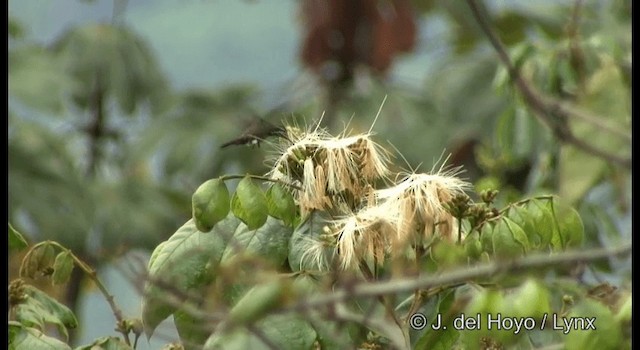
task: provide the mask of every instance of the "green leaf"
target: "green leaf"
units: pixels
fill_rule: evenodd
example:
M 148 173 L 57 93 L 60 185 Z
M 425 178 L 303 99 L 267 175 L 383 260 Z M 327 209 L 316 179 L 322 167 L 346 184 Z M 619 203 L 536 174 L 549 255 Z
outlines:
M 553 204 L 554 214 L 556 221 L 558 231 L 563 243 L 563 248 L 574 247 L 581 245 L 584 235 L 584 226 L 580 217 L 577 211 L 558 200 L 554 200 Z
M 518 289 L 514 294 L 510 294 L 506 297 L 507 301 L 512 303 L 509 317 L 517 317 L 524 318 L 529 317 L 542 318 L 544 314 L 548 314 L 551 312 L 550 303 L 550 296 L 548 290 L 539 282 L 533 279 L 527 279 Z
M 257 323 L 256 328 L 266 338 L 269 343 L 267 344 L 264 339 L 245 329 L 241 328 L 225 334 L 214 333 L 207 341 L 204 346 L 204 350 L 215 349 L 233 350 L 238 349 L 266 350 L 275 348 L 285 350 L 312 349 L 317 336 L 313 328 L 303 319 L 292 314 L 286 314 L 282 315 L 272 315 Z
M 260 322 L 258 326 L 271 341 L 280 349 L 312 349 L 317 336 L 315 331 L 305 319 L 293 314 L 286 314 L 284 315 L 272 315 Z
M 121 338 L 110 336 L 106 336 L 108 337 L 103 337 L 96 339 L 93 343 L 86 345 L 78 347 L 73 350 L 93 350 L 97 349 L 104 350 L 132 350 L 133 348 L 125 343 Z
M 292 228 L 286 225 L 281 221 L 269 216 L 265 224 L 257 229 L 250 229 L 247 225 L 240 223 L 237 227 L 232 238 L 232 244 L 228 244 L 222 256 L 222 263 L 230 261 L 238 254 L 247 254 L 263 258 L 266 261 L 272 263 L 274 267 L 278 267 L 282 265 L 287 257 L 289 248 L 289 241 L 292 234 Z
M 425 328 L 424 333 L 416 343 L 414 347 L 416 349 L 452 349 L 459 338 L 459 331 L 452 327 L 450 325 L 445 329 L 434 330 L 430 327 Z M 455 294 L 451 289 L 438 296 L 438 305 L 435 311 L 431 317 L 438 317 L 435 315 L 441 315 L 441 321 L 443 325 L 447 325 L 451 323 L 453 316 L 450 314 L 452 306 L 455 300 Z
M 551 242 L 554 230 L 554 221 L 553 216 L 545 204 L 536 199 L 532 199 L 523 206 L 518 206 L 509 212 L 509 217 L 524 230 L 533 249 L 545 249 Z
M 268 210 L 266 198 L 264 193 L 252 180 L 248 175 L 239 182 L 231 202 L 232 210 L 233 214 L 245 223 L 249 229 L 256 229 L 260 227 L 266 222 L 268 214 Z
M 230 199 L 229 192 L 224 181 L 218 178 L 209 180 L 200 185 L 194 193 L 192 197 L 192 214 L 197 228 L 203 232 L 207 232 L 211 230 L 216 223 L 222 220 L 228 215 L 230 208 Z
M 614 316 L 608 308 L 600 303 L 589 299 L 586 299 L 574 306 L 571 312 L 567 315 L 567 320 L 573 317 L 575 321 L 587 318 L 594 319 L 595 330 L 591 329 L 571 329 L 566 336 L 566 340 L 565 345 L 567 349 L 596 350 L 607 349 L 617 349 L 621 348 L 622 342 L 622 333 L 620 323 L 616 321 Z
M 19 323 L 9 321 L 9 331 L 8 350 L 71 350 L 70 346 L 55 338 L 47 336 L 37 329 L 25 326 Z
M 493 245 L 494 225 L 490 223 L 485 223 L 480 231 L 480 240 L 483 250 L 487 253 L 492 254 L 494 250 Z
M 210 335 L 212 330 L 208 325 L 208 321 L 190 314 L 181 310 L 179 310 L 174 313 L 173 317 L 176 328 L 181 341 L 186 350 L 196 349 L 200 349 L 201 347 L 206 341 Z
M 290 192 L 285 189 L 281 184 L 274 184 L 269 189 L 266 194 L 268 210 L 269 215 L 281 220 L 288 225 L 293 225 L 296 215 L 296 206 L 293 197 Z
M 526 252 L 526 235 L 521 227 L 520 227 L 512 221 L 505 217 L 503 217 L 495 226 L 493 230 L 492 242 L 493 244 L 493 251 L 496 257 L 505 258 L 513 258 L 521 256 Z
M 219 263 L 229 238 L 241 223 L 235 216 L 229 215 L 228 217 L 216 224 L 210 232 L 204 233 L 198 231 L 193 220 L 189 220 L 165 242 L 157 247 L 152 254 L 149 266 L 149 280 L 146 284 L 144 292 L 142 318 L 147 336 L 150 337 L 158 324 L 176 311 L 179 305 L 170 302 L 170 297 L 175 298 L 175 294 L 167 290 L 168 287 L 184 293 L 192 289 L 198 290 L 212 281 L 214 272 Z
M 513 239 L 521 245 L 525 253 L 530 249 L 530 245 L 526 234 L 520 225 L 517 224 L 513 221 L 507 217 L 503 217 L 503 220 L 506 224 L 513 237 Z
M 45 293 L 32 286 L 27 285 L 23 288 L 27 297 L 22 303 L 17 305 L 15 309 L 16 315 L 16 320 L 27 326 L 37 328 L 43 332 L 46 328 L 47 323 L 55 325 L 60 333 L 67 337 L 68 333 L 67 329 L 73 329 L 78 326 L 78 322 L 75 316 L 70 309 L 65 306 Z
M 8 227 L 8 237 L 9 251 L 20 251 L 28 246 L 28 244 L 26 240 L 22 234 L 13 228 L 13 227 L 9 222 Z
M 53 267 L 54 271 L 52 275 L 52 281 L 53 285 L 66 283 L 70 277 L 74 266 L 74 262 L 70 252 L 65 251 L 60 253 L 59 253 L 55 260 Z

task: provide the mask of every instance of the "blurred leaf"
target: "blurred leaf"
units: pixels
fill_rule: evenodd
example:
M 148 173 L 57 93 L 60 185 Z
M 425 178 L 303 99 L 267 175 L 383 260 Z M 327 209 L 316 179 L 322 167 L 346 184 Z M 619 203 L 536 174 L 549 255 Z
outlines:
M 265 349 L 273 349 L 274 345 L 277 349 L 289 350 L 304 349 L 311 349 L 316 339 L 316 334 L 312 327 L 303 319 L 291 314 L 285 314 L 281 315 L 272 315 L 265 318 L 257 323 L 256 328 L 270 343 L 266 344 L 261 337 L 256 336 L 255 333 L 242 329 L 235 330 L 226 334 L 214 334 L 209 338 L 205 344 L 204 349 L 223 349 L 228 350 L 239 349 L 254 349 L 258 350 Z
M 37 328 L 42 331 L 46 330 L 46 325 L 49 324 L 55 325 L 57 330 L 67 339 L 68 333 L 67 329 L 73 329 L 78 326 L 78 322 L 75 316 L 71 310 L 45 293 L 32 286 L 25 285 L 24 290 L 27 297 L 24 301 L 17 305 L 15 309 L 15 319 L 19 322 L 26 326 Z
M 27 247 L 28 243 L 22 234 L 13 228 L 13 227 L 9 222 L 8 227 L 8 239 L 9 251 L 20 251 Z
M 23 38 L 25 33 L 24 26 L 13 16 L 9 16 L 8 19 L 8 30 L 9 38 L 15 39 L 19 39 Z
M 583 322 L 587 319 L 592 319 L 595 329 L 586 329 L 586 327 L 581 327 L 577 329 L 571 328 L 566 335 L 566 339 L 565 346 L 570 349 L 596 350 L 605 349 L 621 349 L 622 335 L 620 323 L 616 321 L 610 310 L 605 306 L 595 301 L 585 299 L 573 307 L 572 311 L 566 316 L 568 320 L 572 319 L 576 322 Z
M 601 60 L 601 66 L 589 79 L 585 96 L 581 100 L 579 105 L 597 116 L 602 122 L 622 130 L 630 130 L 630 110 L 631 94 L 623 82 L 620 70 L 610 58 L 605 56 Z M 575 203 L 584 197 L 588 190 L 603 178 L 608 167 L 606 161 L 577 149 L 570 145 L 563 145 L 560 152 L 559 175 L 559 195 L 570 204 Z M 570 124 L 576 137 L 589 143 L 599 149 L 623 157 L 631 156 L 631 143 L 626 139 L 585 121 L 573 117 Z
M 94 108 L 93 103 L 97 91 L 112 97 L 117 101 L 122 111 L 129 115 L 133 114 L 143 102 L 148 102 L 152 110 L 152 115 L 160 113 L 168 107 L 169 102 L 167 84 L 163 75 L 158 66 L 152 53 L 145 43 L 129 28 L 122 26 L 113 26 L 101 23 L 75 27 L 65 33 L 61 37 L 54 45 L 54 49 L 62 61 L 65 69 L 81 83 L 75 89 L 72 98 L 75 104 L 82 109 Z
M 53 285 L 66 283 L 69 279 L 72 271 L 74 267 L 74 261 L 71 255 L 71 253 L 67 251 L 64 251 L 58 254 L 53 265 L 54 270 L 52 276 L 52 281 Z
M 254 230 L 262 226 L 266 222 L 268 215 L 268 210 L 266 198 L 264 193 L 253 181 L 248 175 L 239 182 L 231 201 L 231 207 L 233 214 L 245 223 L 250 230 Z
M 8 61 L 9 65 L 9 98 L 13 97 L 27 105 L 41 111 L 57 113 L 61 113 L 64 108 L 64 98 L 77 84 L 74 78 L 64 72 L 58 59 L 43 47 L 33 46 L 23 46 L 9 51 Z
M 169 287 L 174 288 L 181 293 L 185 293 L 191 289 L 198 289 L 210 283 L 214 277 L 213 273 L 219 263 L 228 240 L 241 222 L 234 217 L 230 216 L 216 224 L 210 232 L 204 233 L 198 231 L 191 219 L 180 228 L 165 242 L 159 245 L 152 254 L 149 266 L 149 280 L 145 285 L 143 301 L 142 319 L 145 327 L 145 332 L 149 338 L 159 323 L 179 309 L 175 302 L 170 302 L 171 296 L 176 297 Z
M 211 327 L 206 326 L 208 321 L 198 317 L 196 317 L 182 310 L 178 310 L 173 315 L 173 319 L 179 336 L 185 350 L 199 349 L 201 345 L 205 343 L 212 331 Z
M 562 239 L 563 248 L 575 247 L 579 247 L 582 243 L 584 236 L 584 226 L 578 212 L 573 208 L 558 200 L 554 200 L 553 205 L 554 215 L 559 233 Z
M 16 322 L 9 321 L 9 331 L 8 350 L 32 350 L 30 349 L 38 350 L 71 350 L 71 347 L 55 338 L 47 336 L 37 329 L 25 326 Z

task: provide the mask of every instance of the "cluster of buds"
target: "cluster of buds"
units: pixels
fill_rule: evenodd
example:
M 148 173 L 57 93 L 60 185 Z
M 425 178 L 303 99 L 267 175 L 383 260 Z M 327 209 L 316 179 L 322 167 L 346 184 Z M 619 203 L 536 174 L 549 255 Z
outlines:
M 387 188 L 374 189 L 376 182 L 381 179 L 388 180 L 390 172 L 388 165 L 389 152 L 373 141 L 370 133 L 346 137 L 333 137 L 324 130 L 315 130 L 311 132 L 303 132 L 296 128 L 288 128 L 291 144 L 279 154 L 270 173 L 271 178 L 294 184 L 300 189 L 293 193 L 303 216 L 314 210 L 324 210 L 339 218 L 333 221 L 323 239 L 309 244 L 308 258 L 318 262 L 317 266 L 329 266 L 321 261 L 327 244 L 332 244 L 342 268 L 347 269 L 356 266 L 363 261 L 372 261 L 381 265 L 386 258 L 404 255 L 409 247 L 420 243 L 436 234 L 446 239 L 452 239 L 458 223 L 447 209 L 446 203 L 459 196 L 469 187 L 468 183 L 456 177 L 459 169 L 447 171 L 441 170 L 431 174 L 408 174 Z

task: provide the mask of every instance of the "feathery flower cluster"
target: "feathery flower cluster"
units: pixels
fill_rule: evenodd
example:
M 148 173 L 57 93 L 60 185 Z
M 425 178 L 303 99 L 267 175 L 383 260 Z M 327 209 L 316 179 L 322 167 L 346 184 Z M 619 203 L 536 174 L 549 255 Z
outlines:
M 295 128 L 288 128 L 288 137 L 293 144 L 285 149 L 276 161 L 270 174 L 271 178 L 299 185 L 303 188 L 296 198 L 301 209 L 303 215 L 315 209 L 322 210 L 334 208 L 339 211 L 354 210 L 359 204 L 359 200 L 366 192 L 372 182 L 388 175 L 388 154 L 384 149 L 370 139 L 371 134 L 364 134 L 351 137 L 333 137 L 324 130 L 316 130 L 312 132 L 304 133 Z
M 460 168 L 447 171 L 440 170 L 432 174 L 409 173 L 392 187 L 373 190 L 375 180 L 388 178 L 390 172 L 388 167 L 389 153 L 371 139 L 369 134 L 333 137 L 324 130 L 304 132 L 296 128 L 288 128 L 288 134 L 291 145 L 284 150 L 277 159 L 270 174 L 271 178 L 299 185 L 302 189 L 293 193 L 303 216 L 314 210 L 328 210 L 342 218 L 333 221 L 329 233 L 321 240 L 307 242 L 309 248 L 303 256 L 315 262 L 315 266 L 327 267 L 325 251 L 328 245 L 333 245 L 341 267 L 345 269 L 354 267 L 364 261 L 372 261 L 381 265 L 387 257 L 399 257 L 406 253 L 408 248 L 436 234 L 447 239 L 452 239 L 457 223 L 454 217 L 445 209 L 444 204 L 470 187 L 468 183 L 456 177 L 460 173 Z

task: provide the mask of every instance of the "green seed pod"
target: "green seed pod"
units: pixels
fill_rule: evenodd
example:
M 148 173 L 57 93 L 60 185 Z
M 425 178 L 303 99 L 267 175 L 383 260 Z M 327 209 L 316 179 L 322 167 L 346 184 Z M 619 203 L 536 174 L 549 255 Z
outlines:
M 225 184 L 220 178 L 208 180 L 198 187 L 192 197 L 192 213 L 197 229 L 202 232 L 207 232 L 211 230 L 216 223 L 222 220 L 228 215 L 230 208 L 230 197 L 229 192 Z

